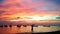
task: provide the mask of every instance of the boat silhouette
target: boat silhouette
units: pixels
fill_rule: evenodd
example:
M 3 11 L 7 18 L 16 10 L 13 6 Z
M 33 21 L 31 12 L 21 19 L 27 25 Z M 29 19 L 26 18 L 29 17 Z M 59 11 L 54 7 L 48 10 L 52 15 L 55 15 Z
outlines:
M 21 25 L 17 25 L 17 27 L 21 27 Z
M 3 25 L 0 25 L 0 27 L 3 27 Z
M 4 27 L 8 27 L 8 25 L 4 25 Z
M 12 27 L 12 25 L 9 25 L 9 27 Z

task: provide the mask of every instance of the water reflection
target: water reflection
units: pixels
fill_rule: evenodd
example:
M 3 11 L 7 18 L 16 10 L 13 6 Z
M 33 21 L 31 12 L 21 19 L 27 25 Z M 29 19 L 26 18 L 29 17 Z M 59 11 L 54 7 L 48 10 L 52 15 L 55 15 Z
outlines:
M 5 27 L 1 28 L 0 26 L 0 33 L 28 33 L 26 32 L 31 33 L 32 31 L 31 30 L 31 26 L 25 26 L 27 25 L 19 26 L 12 26 L 10 25 L 9 27 Z M 34 33 L 41 32 L 51 32 L 56 31 L 60 31 L 60 27 L 58 26 L 51 26 L 49 27 L 40 26 L 36 27 L 33 27 L 33 31 Z M 10 28 L 11 27 L 13 28 Z
M 60 27 L 58 26 L 51 26 L 49 27 L 39 26 L 36 28 L 35 26 L 33 32 L 36 32 L 34 33 L 39 32 L 51 32 L 56 31 L 60 31 Z

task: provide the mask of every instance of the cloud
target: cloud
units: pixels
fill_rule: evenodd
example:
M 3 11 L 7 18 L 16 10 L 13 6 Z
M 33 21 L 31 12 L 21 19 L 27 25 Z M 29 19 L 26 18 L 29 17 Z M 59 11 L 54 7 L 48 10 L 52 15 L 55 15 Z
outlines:
M 0 14 L 2 14 L 6 12 L 4 10 L 0 10 Z
M 1 2 L 3 3 L 0 3 L 0 10 L 1 8 L 0 14 L 3 16 L 8 16 L 6 15 L 10 16 L 13 15 L 17 16 L 17 14 L 22 15 L 28 15 L 32 14 L 33 15 L 37 15 L 35 14 L 39 15 L 42 14 L 40 15 L 46 14 L 47 16 L 47 12 L 49 14 L 53 14 L 51 15 L 60 13 L 60 8 L 59 4 L 57 4 L 59 0 L 54 1 L 56 0 L 3 0 L 5 1 L 0 1 Z

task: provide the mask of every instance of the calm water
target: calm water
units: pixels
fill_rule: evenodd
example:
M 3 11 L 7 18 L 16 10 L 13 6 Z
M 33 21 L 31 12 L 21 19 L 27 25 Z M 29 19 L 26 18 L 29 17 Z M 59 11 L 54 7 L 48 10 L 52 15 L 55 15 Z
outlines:
M 16 26 L 12 26 L 12 28 L 8 27 L 5 27 L 1 28 L 0 26 L 0 33 L 21 33 L 32 32 L 31 30 L 31 26 L 26 26 L 28 27 L 21 26 L 20 28 Z M 33 27 L 33 31 L 34 33 L 39 32 L 51 32 L 56 31 L 60 31 L 60 26 L 53 26 L 47 27 L 39 26 L 37 27 Z

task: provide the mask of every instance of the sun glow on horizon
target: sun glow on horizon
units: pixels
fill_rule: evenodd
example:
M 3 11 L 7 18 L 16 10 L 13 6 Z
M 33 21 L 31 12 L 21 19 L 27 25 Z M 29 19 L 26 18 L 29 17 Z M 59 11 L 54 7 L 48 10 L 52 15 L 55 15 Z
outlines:
M 15 19 L 9 20 L 12 21 L 36 21 L 47 20 L 56 20 L 56 17 L 54 16 L 26 16 L 22 18 Z

